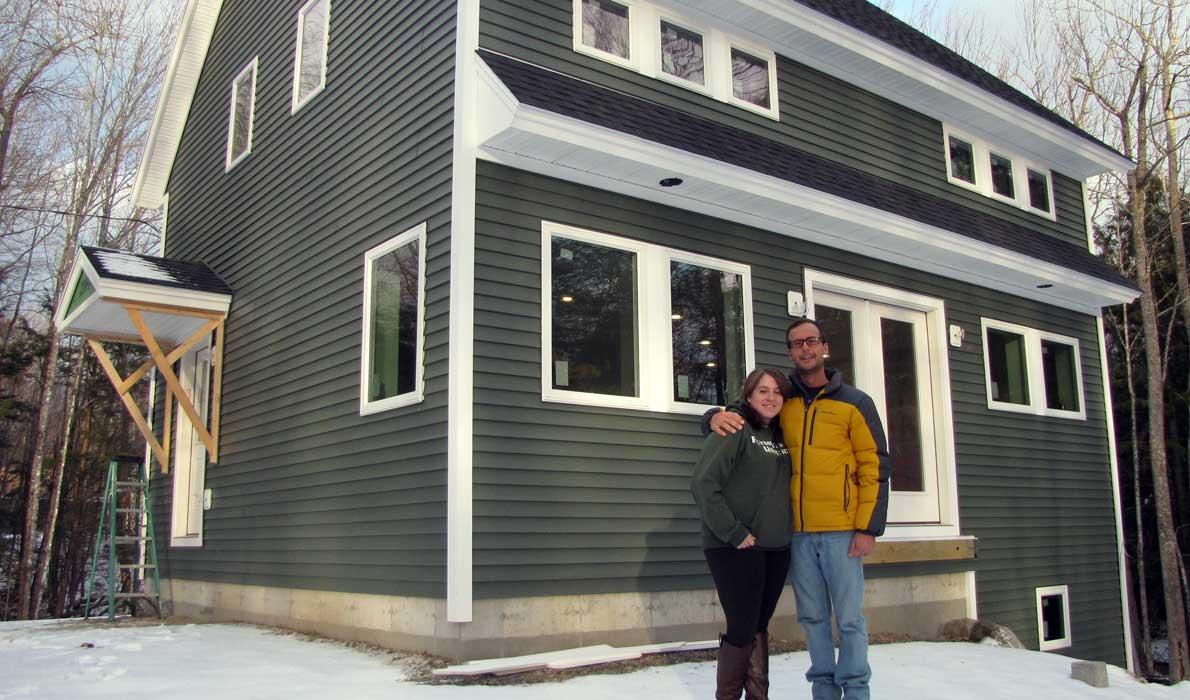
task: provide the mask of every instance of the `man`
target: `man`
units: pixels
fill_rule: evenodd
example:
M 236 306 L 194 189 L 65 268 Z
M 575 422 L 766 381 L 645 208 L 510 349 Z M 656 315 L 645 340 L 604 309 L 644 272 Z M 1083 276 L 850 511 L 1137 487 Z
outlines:
M 794 526 L 791 575 L 799 622 L 806 636 L 812 664 L 806 675 L 814 700 L 866 700 L 870 697 L 866 623 L 862 611 L 863 589 L 863 557 L 871 553 L 885 526 L 891 465 L 883 429 L 874 402 L 865 393 L 843 382 L 839 372 L 825 367 L 830 347 L 815 321 L 804 317 L 793 322 L 786 332 L 788 353 L 795 370 L 791 377 L 795 393 L 781 411 L 780 422 L 792 462 L 791 496 Z M 743 418 L 734 412 L 711 409 L 703 422 L 719 434 L 733 433 L 742 427 Z M 836 661 L 831 623 L 832 607 L 840 635 L 839 655 Z

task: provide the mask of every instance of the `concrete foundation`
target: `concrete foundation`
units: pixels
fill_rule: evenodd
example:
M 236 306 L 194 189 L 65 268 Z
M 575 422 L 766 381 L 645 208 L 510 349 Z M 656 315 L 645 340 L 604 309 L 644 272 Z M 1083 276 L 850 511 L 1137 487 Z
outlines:
M 714 640 L 724 628 L 723 616 L 714 590 L 519 598 L 474 601 L 472 623 L 446 622 L 446 600 L 263 587 L 163 578 L 163 595 L 172 604 L 173 614 L 200 619 L 256 623 L 402 650 L 424 652 L 459 660 L 512 656 L 603 643 L 619 646 L 668 641 Z M 870 633 L 902 633 L 918 638 L 934 638 L 944 621 L 967 616 L 968 598 L 974 596 L 965 573 L 868 580 L 865 589 L 865 609 Z M 786 587 L 770 629 L 777 638 L 801 639 L 792 592 Z

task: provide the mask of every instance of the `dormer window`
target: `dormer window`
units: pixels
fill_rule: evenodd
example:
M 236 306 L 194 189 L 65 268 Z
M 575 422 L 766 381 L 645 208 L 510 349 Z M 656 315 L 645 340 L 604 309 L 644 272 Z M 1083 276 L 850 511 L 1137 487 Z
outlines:
M 1056 221 L 1053 199 L 1052 178 L 1048 170 L 1012 152 L 970 136 L 957 133 L 944 124 L 944 150 L 947 162 L 947 178 L 951 183 L 977 192 L 991 198 L 1009 203 L 1021 209 Z
M 779 121 L 775 53 L 765 47 L 746 42 L 700 22 L 691 21 L 668 9 L 652 5 L 643 0 L 573 0 L 573 47 L 576 51 L 648 76 L 666 81 Z

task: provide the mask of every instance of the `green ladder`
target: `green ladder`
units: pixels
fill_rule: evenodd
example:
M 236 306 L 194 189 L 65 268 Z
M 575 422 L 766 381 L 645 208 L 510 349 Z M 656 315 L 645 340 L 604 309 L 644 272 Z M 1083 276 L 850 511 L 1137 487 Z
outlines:
M 152 510 L 144 462 L 139 457 L 114 457 L 109 464 L 104 500 L 90 575 L 87 581 L 84 619 L 89 619 L 93 610 L 92 595 L 102 549 L 107 545 L 106 606 L 108 619 L 114 621 L 118 607 L 124 605 L 134 617 L 137 612 L 137 602 L 143 600 L 154 608 L 159 617 L 163 617 L 160 582 Z M 152 573 L 153 593 L 143 590 L 148 578 L 137 573 Z M 140 560 L 139 546 L 144 543 L 144 560 Z M 104 602 L 100 596 L 93 606 L 98 609 Z M 120 533 L 120 524 L 133 531 Z M 125 474 L 121 475 L 121 466 L 128 467 Z M 138 579 L 142 583 L 138 592 Z

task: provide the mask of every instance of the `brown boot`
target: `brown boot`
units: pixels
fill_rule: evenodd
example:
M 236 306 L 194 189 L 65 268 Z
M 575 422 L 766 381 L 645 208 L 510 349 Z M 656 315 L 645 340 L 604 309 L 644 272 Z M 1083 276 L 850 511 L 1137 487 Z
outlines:
M 721 636 L 717 664 L 717 683 L 715 700 L 739 700 L 748 672 L 749 661 L 754 644 L 743 646 L 736 646 L 727 641 L 725 637 Z
M 769 636 L 767 632 L 758 632 L 751 650 L 744 687 L 746 700 L 769 700 Z

